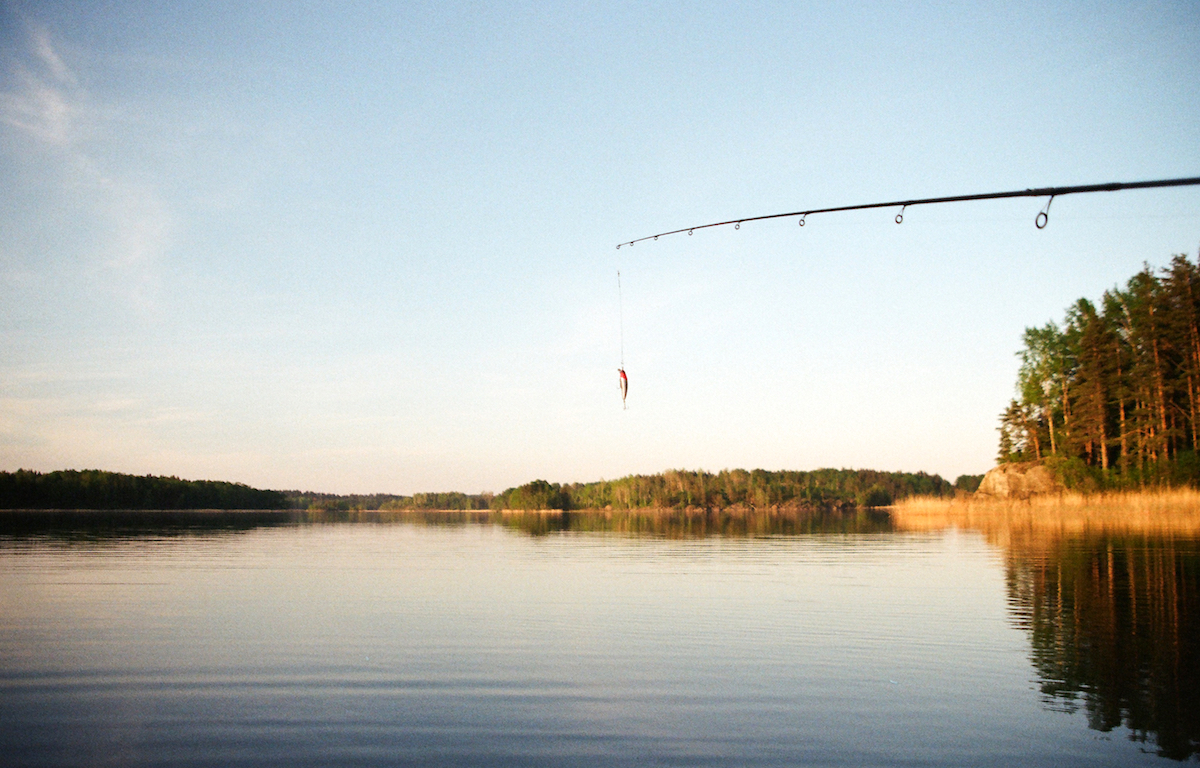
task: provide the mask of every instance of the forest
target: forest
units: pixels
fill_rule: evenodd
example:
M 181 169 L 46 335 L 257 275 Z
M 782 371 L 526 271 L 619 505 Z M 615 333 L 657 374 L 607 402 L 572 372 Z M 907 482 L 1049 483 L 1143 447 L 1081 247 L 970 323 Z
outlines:
M 406 494 L 337 494 L 290 490 L 284 491 L 259 490 L 240 484 L 212 481 L 187 481 L 175 477 L 137 476 L 96 470 L 41 472 L 26 470 L 0 473 L 0 509 L 59 509 L 136 510 L 231 509 L 341 511 L 364 510 L 421 511 L 464 511 L 617 509 L 622 510 L 653 509 L 839 509 L 886 506 L 912 495 L 945 496 L 977 487 L 981 476 L 962 476 L 952 485 L 936 474 L 829 469 L 810 471 L 733 470 L 712 472 L 677 470 L 588 483 L 558 484 L 539 479 L 496 495 L 450 492 Z
M 489 509 L 493 497 L 490 493 L 476 494 L 467 494 L 459 492 L 443 492 L 417 493 L 410 496 L 391 494 L 351 494 L 343 495 L 306 491 L 284 490 L 288 508 L 331 511 L 366 510 L 422 511 L 429 510 L 481 511 Z
M 281 509 L 288 505 L 284 494 L 278 491 L 258 490 L 242 484 L 217 481 L 188 481 L 175 477 L 139 476 L 96 470 L 68 470 L 45 473 L 22 469 L 14 472 L 0 472 L 0 509 L 101 509 L 105 510 L 264 509 Z
M 1082 297 L 1069 307 L 1061 325 L 1054 322 L 1024 330 L 1016 395 L 1000 418 L 999 461 L 1004 462 L 1043 460 L 1067 486 L 1085 491 L 1156 486 L 1197 485 L 1200 475 L 1197 447 L 1200 443 L 1200 269 L 1183 255 L 1175 255 L 1167 267 L 1156 270 L 1147 264 L 1124 285 L 1105 292 L 1097 304 Z
M 652 475 L 634 475 L 615 480 L 586 483 L 560 484 L 537 480 L 495 495 L 491 503 L 492 509 L 597 509 L 680 508 L 723 509 L 740 506 L 751 509 L 794 508 L 820 509 L 887 506 L 899 499 L 915 495 L 941 496 L 954 494 L 957 487 L 937 475 L 866 470 L 822 469 L 811 471 L 778 471 L 733 469 L 717 472 L 674 470 Z M 978 485 L 978 476 L 959 478 L 958 488 L 972 490 Z

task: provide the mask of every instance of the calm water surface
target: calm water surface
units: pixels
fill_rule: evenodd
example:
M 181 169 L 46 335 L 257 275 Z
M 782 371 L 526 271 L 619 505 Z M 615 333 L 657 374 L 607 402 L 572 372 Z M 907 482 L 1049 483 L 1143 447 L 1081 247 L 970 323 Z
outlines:
M 582 517 L 456 518 L 368 515 L 318 520 L 286 515 L 130 516 L 7 517 L 0 532 L 0 750 L 6 765 L 1159 765 L 1197 758 L 1200 544 L 1191 538 L 1097 536 L 1021 544 L 967 531 L 899 532 L 880 517 L 765 521 L 750 527 L 706 518 L 654 522 Z

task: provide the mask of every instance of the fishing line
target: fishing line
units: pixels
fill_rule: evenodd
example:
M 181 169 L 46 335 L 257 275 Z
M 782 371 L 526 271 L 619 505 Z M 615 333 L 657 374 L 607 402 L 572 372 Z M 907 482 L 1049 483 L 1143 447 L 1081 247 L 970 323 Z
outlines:
M 624 370 L 623 339 L 623 303 L 620 274 L 619 270 L 617 270 L 618 287 L 619 309 L 620 346 L 620 368 Z
M 620 273 L 617 269 L 620 332 L 620 339 L 621 361 L 618 371 L 619 381 L 619 385 L 622 397 L 622 404 L 623 410 L 627 409 L 626 400 L 628 392 L 628 379 L 624 367 L 623 334 L 623 300 L 621 286 Z
M 1035 216 L 1035 227 L 1040 230 L 1047 226 L 1050 203 L 1055 197 L 1070 194 L 1119 191 L 1124 190 L 1200 185 L 1200 177 L 1134 182 L 1117 182 L 1102 184 L 1028 189 L 1014 191 L 939 197 L 833 207 L 743 218 L 682 228 L 618 244 L 616 249 L 647 240 L 656 240 L 660 237 L 686 232 L 691 236 L 696 230 L 726 226 L 732 224 L 740 230 L 742 223 L 780 218 L 799 217 L 798 225 L 804 227 L 806 216 L 814 214 L 883 208 L 901 208 L 895 217 L 896 224 L 902 224 L 904 211 L 909 206 L 1023 197 L 1049 197 L 1046 207 Z

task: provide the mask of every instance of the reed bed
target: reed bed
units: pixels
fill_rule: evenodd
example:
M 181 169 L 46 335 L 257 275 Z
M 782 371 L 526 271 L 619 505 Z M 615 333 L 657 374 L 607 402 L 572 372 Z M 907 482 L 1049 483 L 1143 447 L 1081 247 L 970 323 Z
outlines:
M 1073 492 L 1038 495 L 1022 500 L 967 496 L 952 499 L 932 497 L 911 497 L 900 501 L 892 509 L 893 523 L 904 530 L 934 530 L 952 527 L 980 530 L 990 534 L 1006 534 L 1073 535 L 1092 532 L 1200 536 L 1200 491 L 1192 489 L 1164 489 L 1084 495 Z

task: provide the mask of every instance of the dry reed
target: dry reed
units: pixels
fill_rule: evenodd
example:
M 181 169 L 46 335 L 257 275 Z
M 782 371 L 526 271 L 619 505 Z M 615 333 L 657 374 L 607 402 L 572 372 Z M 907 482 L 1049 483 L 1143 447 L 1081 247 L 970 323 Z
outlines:
M 909 530 L 933 530 L 953 527 L 980 530 L 990 534 L 1003 534 L 1074 535 L 1093 532 L 1200 536 L 1200 491 L 1189 489 L 1171 489 L 1085 495 L 1071 492 L 1038 495 L 1022 500 L 1007 500 L 976 496 L 968 496 L 952 499 L 929 497 L 912 497 L 898 502 L 892 509 L 893 521 L 898 528 Z

